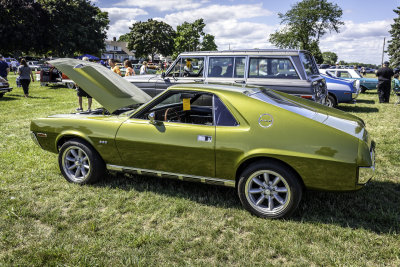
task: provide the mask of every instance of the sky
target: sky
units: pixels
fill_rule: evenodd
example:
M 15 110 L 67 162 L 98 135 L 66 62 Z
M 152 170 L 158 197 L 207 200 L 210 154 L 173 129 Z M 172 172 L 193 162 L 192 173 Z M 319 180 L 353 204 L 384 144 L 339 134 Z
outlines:
M 215 41 L 219 50 L 237 49 L 270 48 L 275 48 L 268 40 L 270 34 L 282 28 L 278 14 L 287 12 L 298 0 L 249 0 L 245 1 L 229 0 L 134 0 L 91 0 L 96 6 L 109 13 L 110 25 L 108 32 L 108 40 L 128 32 L 131 25 L 138 21 L 146 21 L 151 18 L 166 22 L 171 25 L 174 29 L 185 21 L 192 22 L 202 17 L 206 25 L 204 31 L 215 36 Z M 343 12 L 342 20 L 345 24 L 340 29 L 340 33 L 327 33 L 320 41 L 320 48 L 322 52 L 331 51 L 336 53 L 340 59 L 349 62 L 357 62 L 377 64 L 381 62 L 384 38 L 386 37 L 386 46 L 390 35 L 388 31 L 396 15 L 393 11 L 400 4 L 398 0 L 328 0 L 342 8 Z M 389 56 L 385 55 L 384 59 L 387 60 Z

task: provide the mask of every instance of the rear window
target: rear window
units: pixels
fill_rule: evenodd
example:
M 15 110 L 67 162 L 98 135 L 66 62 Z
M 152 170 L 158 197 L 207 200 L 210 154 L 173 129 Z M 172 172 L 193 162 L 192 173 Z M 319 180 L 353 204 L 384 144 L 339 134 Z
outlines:
M 289 111 L 293 112 L 311 119 L 315 116 L 316 112 L 316 111 L 311 108 L 292 101 L 286 98 L 281 96 L 278 94 L 267 89 L 261 89 L 261 90 L 257 92 L 250 95 L 250 97 L 254 98 L 273 105 L 283 108 Z
M 286 58 L 250 58 L 249 69 L 249 78 L 264 78 L 285 79 L 300 79 L 290 59 Z

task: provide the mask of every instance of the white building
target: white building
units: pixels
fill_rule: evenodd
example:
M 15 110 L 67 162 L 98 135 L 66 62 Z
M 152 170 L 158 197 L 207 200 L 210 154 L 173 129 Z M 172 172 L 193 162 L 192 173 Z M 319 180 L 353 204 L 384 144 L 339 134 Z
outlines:
M 105 51 L 102 53 L 101 58 L 104 59 L 111 59 L 111 58 L 122 62 L 127 59 L 130 60 L 136 60 L 135 56 L 135 52 L 134 50 L 130 51 L 127 47 L 128 43 L 126 42 L 120 42 L 116 41 L 116 39 L 114 36 L 113 40 L 107 40 L 105 41 L 106 47 Z

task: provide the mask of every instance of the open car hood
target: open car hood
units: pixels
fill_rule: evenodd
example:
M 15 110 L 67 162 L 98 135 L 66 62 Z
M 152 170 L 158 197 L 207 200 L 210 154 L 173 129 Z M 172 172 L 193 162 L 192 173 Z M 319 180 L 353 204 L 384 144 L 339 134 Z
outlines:
M 67 58 L 63 58 L 49 61 L 48 62 L 64 73 L 86 92 L 94 98 L 105 108 L 112 113 L 120 108 L 149 101 L 151 97 L 140 89 L 134 85 L 122 78 L 117 74 L 99 64 L 91 62 Z

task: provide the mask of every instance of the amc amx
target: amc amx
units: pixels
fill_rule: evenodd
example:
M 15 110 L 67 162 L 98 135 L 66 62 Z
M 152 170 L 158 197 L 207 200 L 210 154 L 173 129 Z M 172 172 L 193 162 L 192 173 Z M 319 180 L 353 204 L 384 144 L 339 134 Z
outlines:
M 33 120 L 31 124 L 31 134 L 35 143 L 45 150 L 58 154 L 59 167 L 66 180 L 73 183 L 84 184 L 95 182 L 110 171 L 126 172 L 141 175 L 147 175 L 235 187 L 243 206 L 252 213 L 260 217 L 275 218 L 287 217 L 296 211 L 305 189 L 337 191 L 351 191 L 359 189 L 370 179 L 374 170 L 374 145 L 361 119 L 343 112 L 306 100 L 280 92 L 258 87 L 203 84 L 175 85 L 152 99 L 145 93 L 116 74 L 97 64 L 71 59 L 59 59 L 51 62 L 97 100 L 104 107 L 94 111 L 74 114 L 55 115 Z

